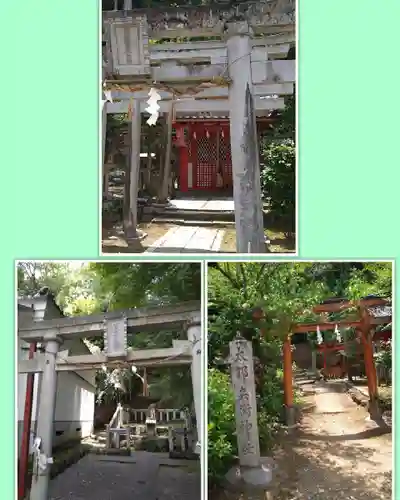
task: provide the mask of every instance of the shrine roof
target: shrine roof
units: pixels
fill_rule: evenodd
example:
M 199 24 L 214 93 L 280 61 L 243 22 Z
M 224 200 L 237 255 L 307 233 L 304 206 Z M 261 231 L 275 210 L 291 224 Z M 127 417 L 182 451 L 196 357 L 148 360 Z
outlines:
M 379 306 L 369 307 L 368 309 L 368 313 L 375 318 L 387 317 L 391 317 L 392 315 L 392 306 L 388 305 L 384 305 L 386 306 Z

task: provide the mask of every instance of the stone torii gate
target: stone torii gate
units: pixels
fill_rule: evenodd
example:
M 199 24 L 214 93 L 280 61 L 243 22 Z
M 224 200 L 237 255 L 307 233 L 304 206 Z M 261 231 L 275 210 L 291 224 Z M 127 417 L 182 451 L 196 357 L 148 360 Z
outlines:
M 20 361 L 18 365 L 18 373 L 41 373 L 42 379 L 40 392 L 34 472 L 30 495 L 30 500 L 47 500 L 52 454 L 53 421 L 56 396 L 57 372 L 66 371 L 93 370 L 105 364 L 112 367 L 119 367 L 132 365 L 145 367 L 186 365 L 191 364 L 194 403 L 197 423 L 197 433 L 198 441 L 195 452 L 200 453 L 200 446 L 202 423 L 201 398 L 202 333 L 201 326 L 201 308 L 199 302 L 193 301 L 174 306 L 123 310 L 99 315 L 83 316 L 43 321 L 29 325 L 22 325 L 18 330 L 19 338 L 29 343 L 40 342 L 44 349 L 44 353 L 37 353 L 33 359 Z M 162 330 L 185 329 L 188 340 L 173 340 L 171 348 L 136 350 L 127 347 L 127 333 Z M 104 335 L 105 349 L 101 354 L 68 356 L 68 351 L 60 351 L 60 347 L 65 339 L 91 337 Z
M 105 45 L 103 56 L 103 77 L 106 89 L 127 92 L 126 99 L 117 94 L 115 102 L 105 102 L 103 109 L 103 164 L 107 114 L 131 111 L 130 142 L 130 213 L 125 225 L 127 239 L 136 239 L 138 178 L 139 174 L 139 150 L 141 127 L 141 115 L 145 107 L 146 90 L 153 86 L 162 92 L 159 111 L 168 115 L 169 131 L 172 115 L 229 114 L 233 188 L 237 242 L 237 251 L 243 253 L 265 253 L 266 248 L 264 235 L 257 133 L 255 123 L 256 115 L 268 115 L 271 110 L 284 108 L 283 96 L 293 93 L 295 78 L 295 61 L 274 59 L 288 52 L 290 45 L 295 42 L 295 0 L 276 0 L 252 1 L 224 7 L 221 3 L 209 6 L 182 6 L 178 8 L 132 10 L 132 0 L 124 2 L 124 10 L 103 12 L 103 41 Z M 211 40 L 200 42 L 153 44 L 148 41 L 195 37 L 219 37 L 220 41 Z M 166 187 L 171 168 L 170 153 L 171 137 L 168 136 L 162 186 Z

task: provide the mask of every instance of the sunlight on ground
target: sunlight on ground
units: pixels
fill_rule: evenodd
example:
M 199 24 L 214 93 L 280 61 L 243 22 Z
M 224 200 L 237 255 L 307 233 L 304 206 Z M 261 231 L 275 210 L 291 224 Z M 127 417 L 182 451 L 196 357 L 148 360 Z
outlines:
M 141 223 L 137 226 L 148 235 L 139 243 L 134 247 L 130 247 L 125 239 L 122 226 L 115 226 L 108 230 L 103 229 L 103 233 L 102 248 L 104 253 L 138 253 L 143 252 L 157 240 L 165 234 L 174 225 L 166 224 Z
M 172 224 L 163 224 L 162 223 L 141 223 L 138 227 L 148 235 L 143 240 L 134 247 L 129 247 L 125 239 L 123 230 L 121 225 L 115 226 L 109 229 L 103 229 L 103 238 L 102 245 L 104 253 L 138 253 L 143 252 L 157 241 L 161 237 L 165 235 L 169 229 L 176 227 Z M 270 249 L 271 253 L 295 253 L 295 240 L 287 238 L 283 232 L 269 230 L 265 231 L 271 242 Z M 232 253 L 236 253 L 236 230 L 231 227 L 222 228 L 224 233 L 220 249 L 220 252 Z
M 286 238 L 283 232 L 277 232 L 269 230 L 265 232 L 271 241 L 270 250 L 273 253 L 289 253 L 295 252 L 295 241 L 290 239 Z M 220 250 L 222 252 L 236 252 L 236 230 L 233 228 L 226 228 Z

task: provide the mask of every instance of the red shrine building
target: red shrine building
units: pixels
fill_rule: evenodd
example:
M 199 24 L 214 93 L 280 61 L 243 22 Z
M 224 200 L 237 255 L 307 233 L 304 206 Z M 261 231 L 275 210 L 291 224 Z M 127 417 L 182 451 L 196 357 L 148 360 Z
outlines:
M 173 124 L 174 132 L 173 142 L 178 151 L 179 175 L 179 191 L 186 192 L 197 190 L 231 192 L 233 188 L 232 173 L 232 163 L 230 141 L 229 116 L 209 119 L 182 117 Z M 274 119 L 270 117 L 259 117 L 256 122 L 259 130 L 270 128 Z

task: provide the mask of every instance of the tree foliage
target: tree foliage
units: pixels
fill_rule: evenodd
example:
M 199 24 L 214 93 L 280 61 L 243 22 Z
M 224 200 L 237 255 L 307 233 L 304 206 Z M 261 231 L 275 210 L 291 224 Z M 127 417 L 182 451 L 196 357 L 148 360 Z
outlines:
M 296 196 L 296 150 L 294 140 L 288 139 L 268 141 L 264 140 L 261 151 L 261 184 L 262 196 L 273 218 L 282 222 L 289 232 L 295 232 Z
M 267 204 L 272 217 L 282 223 L 283 227 L 287 227 L 287 232 L 291 233 L 295 231 L 296 197 L 296 148 L 295 144 L 296 122 L 296 103 L 294 94 L 286 98 L 284 110 L 280 113 L 271 134 L 262 137 L 260 143 L 261 190 L 263 199 Z

